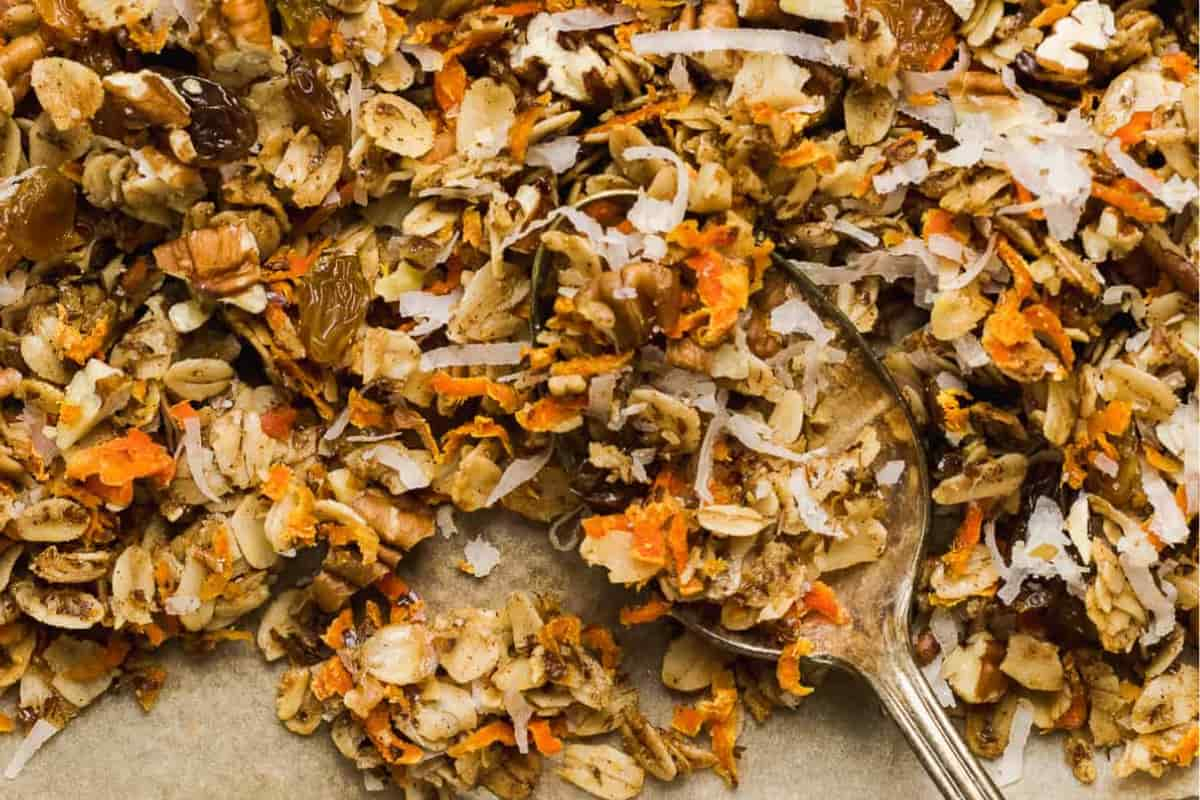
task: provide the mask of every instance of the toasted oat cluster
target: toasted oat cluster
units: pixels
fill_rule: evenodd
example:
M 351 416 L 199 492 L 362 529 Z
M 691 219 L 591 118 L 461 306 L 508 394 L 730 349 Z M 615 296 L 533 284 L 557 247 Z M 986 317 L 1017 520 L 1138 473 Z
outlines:
M 1119 776 L 1189 765 L 1197 752 L 1197 512 L 1200 501 L 1197 280 L 1198 21 L 1190 3 L 1082 0 L 529 0 L 494 6 L 470 0 L 35 0 L 5 3 L 0 16 L 0 689 L 14 689 L 27 736 L 7 775 L 109 687 L 124 685 L 149 709 L 166 677 L 153 652 L 172 638 L 199 650 L 252 635 L 238 626 L 265 607 L 256 640 L 268 659 L 289 658 L 276 707 L 289 730 L 309 735 L 329 719 L 335 744 L 375 785 L 450 795 L 482 786 L 504 799 L 529 796 L 546 757 L 560 776 L 605 799 L 633 797 L 647 773 L 666 781 L 707 766 L 735 784 L 741 709 L 760 718 L 803 697 L 801 624 L 844 624 L 835 575 L 880 558 L 889 498 L 917 483 L 910 464 L 888 458 L 888 429 L 849 389 L 860 366 L 839 328 L 805 301 L 777 257 L 802 270 L 881 354 L 917 421 L 933 472 L 938 537 L 921 579 L 915 650 L 942 704 L 962 707 L 970 747 L 1014 782 L 1031 729 L 1060 730 L 1076 778 L 1095 780 L 1094 748 L 1122 748 L 1111 769 Z M 707 603 L 729 630 L 756 630 L 785 649 L 777 670 L 728 661 L 688 634 L 671 644 L 662 675 L 668 688 L 710 694 L 656 729 L 621 678 L 613 635 L 525 593 L 496 609 L 428 609 L 393 573 L 404 554 L 437 532 L 457 536 L 455 513 L 499 506 L 550 525 L 550 542 L 651 596 L 621 615 L 627 625 L 657 619 L 677 603 Z M 462 569 L 485 579 L 499 555 L 484 537 L 464 542 Z M 305 550 L 318 552 L 319 571 L 276 593 L 279 577 Z M 619 730 L 619 744 L 563 744 Z

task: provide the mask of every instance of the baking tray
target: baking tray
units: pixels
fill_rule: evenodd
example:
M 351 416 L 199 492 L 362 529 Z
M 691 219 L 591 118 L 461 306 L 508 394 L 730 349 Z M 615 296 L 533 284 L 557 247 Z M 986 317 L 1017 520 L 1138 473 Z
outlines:
M 107 694 L 52 739 L 13 781 L 0 780 L 0 798 L 107 800 L 274 800 L 361 799 L 400 796 L 399 792 L 372 793 L 365 790 L 361 776 L 334 748 L 325 725 L 307 739 L 290 733 L 274 718 L 274 685 L 283 665 L 267 665 L 251 643 L 227 643 L 211 656 L 188 657 L 168 646 L 163 658 L 170 674 L 157 707 L 146 715 L 128 692 Z M 921 800 L 938 796 L 896 728 L 883 714 L 867 688 L 835 672 L 795 711 L 779 711 L 762 726 L 748 719 L 739 742 L 743 747 L 740 788 L 731 793 L 711 771 L 666 786 L 647 776 L 643 798 L 726 798 L 730 800 L 820 799 L 825 800 Z M 621 630 L 615 616 L 630 596 L 607 583 L 603 570 L 587 568 L 575 554 L 557 552 L 547 544 L 545 529 L 502 512 L 459 516 L 460 535 L 448 540 L 438 536 L 419 545 L 401 565 L 401 572 L 433 608 L 472 605 L 498 606 L 512 587 L 559 593 L 569 610 L 612 627 L 625 652 L 623 667 L 640 691 L 646 716 L 664 725 L 684 695 L 665 690 L 657 677 L 664 649 L 675 632 L 672 621 Z M 1034 737 L 1027 749 L 1023 781 L 1006 789 L 1006 797 L 1035 800 L 1173 800 L 1197 793 L 1197 769 L 1174 771 L 1167 780 L 1112 778 L 1103 754 L 1097 754 L 1098 780 L 1091 788 L 1076 783 L 1065 764 L 1061 736 Z M 481 533 L 501 549 L 502 562 L 487 579 L 474 579 L 456 569 L 467 537 Z M 535 797 L 580 800 L 589 796 L 561 781 L 547 768 Z M 0 764 L 6 764 L 22 738 L 19 733 L 0 737 Z

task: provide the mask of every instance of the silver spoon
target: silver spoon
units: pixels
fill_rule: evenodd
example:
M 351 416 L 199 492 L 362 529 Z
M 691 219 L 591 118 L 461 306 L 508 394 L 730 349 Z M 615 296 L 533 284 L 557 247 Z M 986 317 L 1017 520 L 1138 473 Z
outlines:
M 1004 800 L 1002 795 L 946 715 L 916 663 L 908 633 L 915 581 L 924 552 L 931 514 L 929 478 L 924 455 L 910 411 L 893 380 L 848 318 L 788 259 L 774 255 L 776 267 L 788 272 L 801 296 L 826 323 L 833 323 L 848 358 L 828 374 L 846 415 L 825 430 L 823 440 L 809 444 L 833 448 L 853 440 L 866 425 L 878 424 L 882 449 L 878 462 L 902 461 L 906 467 L 894 487 L 882 522 L 887 530 L 886 546 L 879 560 L 842 571 L 828 579 L 851 620 L 845 624 L 807 623 L 798 632 L 814 646 L 808 661 L 833 666 L 861 676 L 872 687 L 944 797 L 965 800 Z M 702 603 L 675 603 L 670 614 L 693 632 L 732 654 L 774 661 L 782 655 L 779 646 L 752 632 L 732 631 L 721 625 L 715 607 Z M 536 296 L 544 278 L 544 247 L 538 246 L 533 265 L 534 307 L 530 320 L 535 334 L 543 322 Z M 575 204 L 579 209 L 596 200 L 637 197 L 631 190 L 614 190 L 587 197 Z

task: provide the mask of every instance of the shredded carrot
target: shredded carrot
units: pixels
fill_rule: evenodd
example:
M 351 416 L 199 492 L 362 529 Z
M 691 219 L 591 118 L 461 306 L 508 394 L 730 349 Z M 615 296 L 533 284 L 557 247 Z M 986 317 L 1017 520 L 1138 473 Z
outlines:
M 352 630 L 354 625 L 352 609 L 346 608 L 329 624 L 321 638 L 324 643 L 334 650 L 346 647 L 345 633 Z
M 637 125 L 643 122 L 686 108 L 691 99 L 691 94 L 685 94 L 654 103 L 649 103 L 631 112 L 616 115 L 591 129 L 588 133 L 602 133 L 624 125 Z
M 484 377 L 459 378 L 439 370 L 431 379 L 430 385 L 434 392 L 441 396 L 454 399 L 463 399 L 486 396 L 500 405 L 503 410 L 510 413 L 518 407 L 520 399 L 517 393 L 510 386 L 496 382 Z
M 515 746 L 516 742 L 513 728 L 511 724 L 505 721 L 497 720 L 482 727 L 469 734 L 447 749 L 446 753 L 452 758 L 457 758 L 472 752 L 476 752 L 496 743 L 508 746 Z
M 681 576 L 688 564 L 688 542 L 687 537 L 688 531 L 686 521 L 682 514 L 677 514 L 672 517 L 667 533 L 667 547 L 674 565 L 676 575 Z
M 1076 5 L 1078 0 L 1063 0 L 1063 2 L 1056 3 L 1045 8 L 1032 19 L 1029 21 L 1029 27 L 1034 28 L 1040 28 L 1050 26 L 1069 15 Z
M 1170 474 L 1174 474 L 1180 471 L 1183 467 L 1182 463 L 1170 456 L 1163 453 L 1148 442 L 1143 441 L 1142 446 L 1147 462 L 1158 471 Z
M 598 652 L 601 657 L 601 663 L 607 669 L 616 669 L 621 659 L 621 649 L 616 643 L 610 631 L 603 627 L 592 625 L 583 629 L 581 636 L 581 640 L 584 644 Z
M 590 538 L 602 538 L 612 531 L 617 530 L 630 531 L 630 524 L 624 513 L 619 514 L 601 515 L 586 517 L 580 522 L 586 536 Z
M 736 323 L 738 316 L 748 303 L 750 284 L 749 270 L 743 261 L 726 258 L 716 251 L 709 249 L 685 259 L 685 265 L 696 273 L 697 290 L 709 322 L 698 338 L 702 346 L 709 346 L 721 340 Z
M 397 736 L 392 726 L 390 713 L 386 704 L 381 704 L 373 709 L 365 721 L 364 728 L 367 734 L 387 763 L 399 765 L 410 765 L 419 763 L 424 755 L 421 749 Z
M 737 240 L 737 230 L 734 226 L 718 224 L 709 221 L 701 231 L 697 222 L 689 219 L 678 225 L 667 234 L 667 241 L 673 244 L 677 244 L 686 249 L 694 251 L 701 251 L 709 249 L 720 249 L 732 246 Z
M 13 719 L 2 712 L 0 712 L 0 734 L 5 733 L 9 733 L 15 730 L 15 724 Z
M 349 394 L 348 403 L 350 410 L 349 421 L 360 428 L 380 428 L 384 426 L 386 418 L 384 406 L 363 396 L 356 390 L 352 389 Z
M 818 580 L 813 582 L 808 591 L 803 597 L 802 602 L 806 609 L 813 611 L 835 624 L 847 624 L 851 618 L 841 605 L 831 587 L 822 581 Z
M 1163 66 L 1179 81 L 1186 81 L 1191 74 L 1196 71 L 1196 63 L 1187 52 L 1180 51 L 1178 52 L 1165 54 L 1160 59 Z
M 1152 223 L 1160 223 L 1166 220 L 1167 212 L 1165 208 L 1156 206 L 1137 194 L 1119 189 L 1115 186 L 1107 186 L 1097 181 L 1093 181 L 1091 195 L 1122 211 L 1139 222 Z
M 142 628 L 141 633 L 145 635 L 152 647 L 157 648 L 166 640 L 166 634 L 162 627 L 155 623 L 151 623 Z
M 530 721 L 527 727 L 530 734 L 539 753 L 545 756 L 552 756 L 558 754 L 563 748 L 563 742 L 555 736 L 551 729 L 550 722 L 544 719 Z
M 626 627 L 649 623 L 659 619 L 667 614 L 670 610 L 671 604 L 660 598 L 653 598 L 640 606 L 624 607 L 620 610 L 619 617 L 620 623 Z
M 435 73 L 433 86 L 435 99 L 442 112 L 450 112 L 459 107 L 464 97 L 467 86 L 467 73 L 457 58 L 451 58 L 444 61 L 442 68 Z
M 704 715 L 694 708 L 683 706 L 677 706 L 674 710 L 672 721 L 672 729 L 691 737 L 698 735 L 706 719 Z
M 923 92 L 925 93 L 909 94 L 906 101 L 911 105 L 920 107 L 925 106 L 932 106 L 937 104 L 939 99 L 937 95 L 933 92 Z
M 961 232 L 956 228 L 954 215 L 940 208 L 933 208 L 926 211 L 922 216 L 922 226 L 921 231 L 923 239 L 928 240 L 935 234 L 956 236 L 962 236 Z
M 968 504 L 966 512 L 956 534 L 952 548 L 941 557 L 951 575 L 960 576 L 964 574 L 971 554 L 981 539 L 981 530 L 983 518 L 982 506 L 977 501 L 973 501 Z
M 1018 182 L 1012 181 L 1016 191 L 1018 202 L 1024 204 L 1032 202 L 1034 198 L 1030 190 Z M 1028 212 L 1028 216 L 1032 219 L 1037 220 L 1044 220 L 1045 216 L 1044 211 L 1038 207 Z
M 800 659 L 811 654 L 814 646 L 807 640 L 802 638 L 788 644 L 783 650 L 777 663 L 776 674 L 777 681 L 783 690 L 795 695 L 803 697 L 812 693 L 814 688 L 805 686 L 801 682 Z
M 1088 701 L 1087 692 L 1082 683 L 1070 685 L 1072 691 L 1070 705 L 1061 715 L 1054 720 L 1054 728 L 1064 730 L 1075 730 L 1081 728 L 1088 720 Z
M 276 464 L 269 469 L 267 480 L 260 486 L 260 492 L 265 496 L 276 501 L 280 500 L 284 495 L 292 476 L 291 468 L 283 464 Z
M 586 377 L 613 372 L 627 366 L 631 361 L 634 354 L 632 350 L 624 353 L 608 354 L 603 354 L 595 356 L 583 356 L 563 361 L 554 362 L 551 366 L 551 374 L 555 376 L 580 375 Z
M 516 421 L 526 430 L 532 432 L 563 432 L 571 426 L 575 425 L 577 420 L 581 420 L 581 412 L 587 406 L 588 400 L 585 394 L 557 397 L 550 395 L 528 404 L 516 412 Z
M 275 406 L 260 416 L 260 427 L 267 436 L 280 441 L 287 441 L 298 415 L 298 411 L 294 408 L 283 406 Z
M 170 407 L 168 411 L 169 416 L 181 425 L 188 419 L 193 418 L 198 418 L 198 414 L 188 401 L 182 401 Z
M 1151 128 L 1153 117 L 1152 111 L 1137 111 L 1132 114 L 1129 121 L 1115 132 L 1114 136 L 1120 140 L 1123 148 L 1128 148 L 1143 140 L 1145 132 Z
M 830 173 L 837 167 L 837 157 L 830 149 L 810 139 L 806 139 L 795 147 L 780 154 L 777 160 L 780 166 L 790 168 L 800 168 L 810 166 L 814 166 L 819 173 L 826 174 Z
M 352 689 L 354 685 L 352 677 L 338 656 L 334 655 L 319 665 L 314 671 L 310 688 L 314 696 L 322 702 L 335 695 L 342 696 Z
M 1179 766 L 1184 767 L 1189 766 L 1196 756 L 1198 748 L 1200 748 L 1200 726 L 1194 725 L 1185 733 L 1179 744 L 1169 756 L 1170 760 Z
M 561 644 L 567 644 L 578 647 L 582 640 L 582 623 L 579 617 L 572 615 L 560 615 L 545 623 L 539 631 L 538 635 L 539 641 L 546 649 L 557 654 L 561 651 Z
M 939 46 L 926 60 L 925 67 L 927 71 L 936 71 L 942 69 L 949 61 L 957 50 L 958 43 L 956 38 L 952 35 L 948 35 Z
M 132 480 L 153 477 L 162 485 L 166 485 L 174 475 L 175 461 L 162 445 L 154 441 L 140 429 L 131 428 L 122 436 L 80 451 L 71 451 L 66 458 L 66 474 L 68 478 L 79 480 L 95 475 L 101 484 L 108 487 L 128 487 L 132 490 Z
M 468 437 L 475 438 L 495 438 L 499 439 L 507 452 L 512 453 L 512 448 L 507 430 L 487 416 L 478 416 L 471 422 L 465 423 L 449 431 L 443 436 L 442 443 L 443 457 L 448 458 L 454 455 Z

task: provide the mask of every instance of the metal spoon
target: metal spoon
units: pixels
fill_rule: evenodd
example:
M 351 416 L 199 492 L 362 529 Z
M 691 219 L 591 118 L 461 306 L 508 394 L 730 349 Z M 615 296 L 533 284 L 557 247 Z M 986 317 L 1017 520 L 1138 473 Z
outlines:
M 819 441 L 809 443 L 834 450 L 851 442 L 866 425 L 876 424 L 882 449 L 877 463 L 899 460 L 905 464 L 900 481 L 894 485 L 882 521 L 887 531 L 886 546 L 879 560 L 821 577 L 832 585 L 851 620 L 843 625 L 815 622 L 803 625 L 799 633 L 814 645 L 809 661 L 838 667 L 861 676 L 872 687 L 909 742 L 919 760 L 945 797 L 966 800 L 1002 800 L 1002 796 L 946 715 L 916 663 L 908 632 L 915 581 L 925 548 L 931 514 L 929 478 L 924 453 L 909 410 L 893 380 L 849 319 L 791 261 L 775 254 L 775 265 L 789 274 L 802 297 L 827 324 L 833 324 L 847 359 L 827 374 L 846 414 L 832 423 Z M 750 631 L 732 631 L 721 625 L 716 608 L 706 603 L 675 603 L 670 614 L 694 632 L 732 654 L 777 661 L 781 648 Z M 533 264 L 534 308 L 530 318 L 535 334 L 543 321 L 536 294 L 545 276 L 544 247 L 538 247 Z M 596 200 L 637 197 L 635 192 L 616 190 L 585 198 L 575 205 L 579 209 Z
M 815 646 L 808 659 L 856 673 L 872 687 L 909 742 L 915 754 L 945 797 L 966 800 L 999 800 L 1003 797 L 946 715 L 916 663 L 908 634 L 915 580 L 924 551 L 931 513 L 929 479 L 924 454 L 909 410 L 893 380 L 851 323 L 799 269 L 785 258 L 776 257 L 776 266 L 787 271 L 804 299 L 825 322 L 835 324 L 848 357 L 838 375 L 839 403 L 848 413 L 838 422 L 844 429 L 829 432 L 830 438 L 851 438 L 865 425 L 877 419 L 886 431 L 879 463 L 898 459 L 906 464 L 899 483 L 895 484 L 882 521 L 888 532 L 886 546 L 879 560 L 821 578 L 830 583 L 851 618 L 848 624 L 838 625 L 818 622 L 802 626 L 800 633 Z M 779 659 L 781 649 L 750 632 L 735 632 L 722 627 L 709 606 L 695 603 L 673 605 L 672 615 L 685 626 L 724 649 L 741 655 L 770 660 Z

